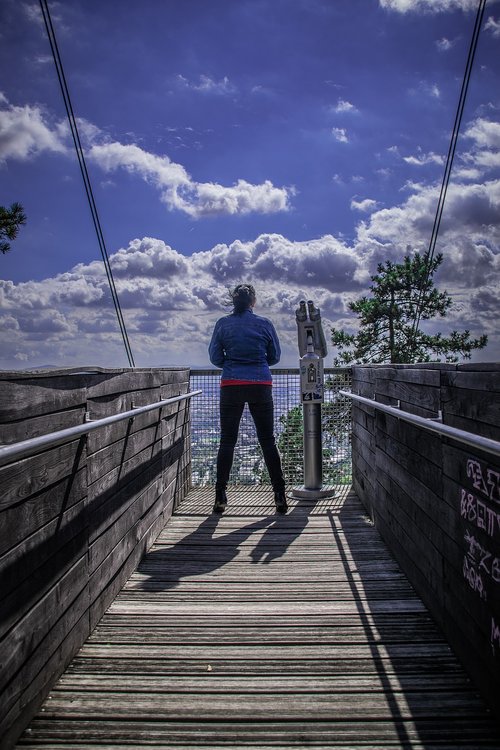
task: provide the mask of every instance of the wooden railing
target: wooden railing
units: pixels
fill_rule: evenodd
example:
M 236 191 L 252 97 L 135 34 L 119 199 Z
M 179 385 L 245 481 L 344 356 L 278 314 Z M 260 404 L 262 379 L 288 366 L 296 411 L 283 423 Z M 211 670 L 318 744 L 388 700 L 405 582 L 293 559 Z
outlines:
M 353 366 L 352 392 L 384 404 L 397 405 L 400 413 L 409 412 L 485 438 L 474 446 L 428 430 L 425 425 L 411 424 L 397 414 L 390 414 L 353 399 L 353 486 L 390 549 L 443 630 L 452 646 L 485 698 L 496 712 L 500 711 L 500 462 L 494 442 L 500 440 L 500 365 L 449 365 L 424 364 L 413 366 Z
M 0 584 L 2 594 L 0 632 L 0 737 L 7 748 L 30 719 L 56 679 L 91 632 L 188 489 L 190 450 L 189 401 L 184 400 L 144 413 L 138 408 L 132 418 L 106 425 L 83 436 L 40 450 L 36 455 L 18 459 L 0 468 Z M 6 445 L 77 425 L 184 394 L 190 389 L 188 368 L 20 373 L 0 373 L 0 443 Z
M 111 425 L 0 468 L 0 574 L 2 597 L 0 631 L 0 737 L 7 748 L 38 708 L 52 684 L 84 642 L 188 489 L 190 478 L 190 440 L 189 401 L 182 401 Z M 362 404 L 353 406 L 353 485 L 400 564 L 432 612 L 464 664 L 493 707 L 500 705 L 500 470 L 497 458 L 454 442 L 451 438 L 424 433 L 421 428 Z M 187 393 L 190 389 L 188 368 L 22 373 L 0 373 L 0 444 L 9 444 Z M 353 392 L 425 417 L 437 418 L 440 412 L 445 424 L 499 440 L 500 372 L 499 366 L 467 367 L 423 365 L 412 367 L 353 367 Z

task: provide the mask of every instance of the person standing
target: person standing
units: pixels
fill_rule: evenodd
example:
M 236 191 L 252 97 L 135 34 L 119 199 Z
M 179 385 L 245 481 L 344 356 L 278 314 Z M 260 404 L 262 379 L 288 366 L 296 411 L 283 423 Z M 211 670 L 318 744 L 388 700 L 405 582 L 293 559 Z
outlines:
M 288 510 L 280 456 L 276 446 L 274 434 L 274 410 L 272 392 L 272 378 L 270 366 L 279 362 L 281 353 L 278 337 L 271 321 L 255 314 L 253 310 L 256 300 L 255 288 L 249 284 L 238 284 L 230 294 L 234 311 L 216 322 L 209 346 L 210 361 L 218 368 L 222 368 L 220 402 L 220 414 L 221 434 L 218 452 L 214 512 L 223 513 L 227 504 L 226 489 L 233 461 L 234 451 L 238 436 L 239 426 L 244 407 L 247 402 L 256 428 L 258 438 L 273 488 L 277 513 L 284 514 Z

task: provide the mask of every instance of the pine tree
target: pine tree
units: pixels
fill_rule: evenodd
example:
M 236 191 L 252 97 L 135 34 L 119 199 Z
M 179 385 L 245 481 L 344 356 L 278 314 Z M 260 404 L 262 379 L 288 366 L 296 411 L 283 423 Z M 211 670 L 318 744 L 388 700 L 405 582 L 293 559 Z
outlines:
M 23 208 L 20 203 L 15 202 L 11 204 L 10 209 L 0 206 L 0 252 L 5 255 L 10 249 L 10 243 L 5 240 L 12 241 L 16 239 L 20 226 L 26 224 L 26 216 Z
M 408 363 L 438 361 L 457 362 L 460 356 L 466 359 L 470 358 L 472 350 L 484 348 L 487 343 L 487 336 L 483 335 L 476 339 L 471 339 L 469 331 L 460 332 L 454 331 L 446 337 L 439 333 L 433 335 L 425 333 L 420 326 L 420 321 L 446 316 L 453 302 L 447 291 L 441 292 L 434 287 L 433 276 L 442 261 L 442 254 L 430 259 L 428 253 L 422 254 L 416 253 L 411 256 L 407 255 L 401 265 L 388 261 L 377 266 L 377 274 L 371 277 L 373 284 L 370 288 L 371 294 L 349 304 L 349 308 L 359 316 L 359 330 L 357 334 L 350 334 L 341 329 L 332 328 L 332 342 L 340 354 L 334 361 L 335 366 L 357 363 Z

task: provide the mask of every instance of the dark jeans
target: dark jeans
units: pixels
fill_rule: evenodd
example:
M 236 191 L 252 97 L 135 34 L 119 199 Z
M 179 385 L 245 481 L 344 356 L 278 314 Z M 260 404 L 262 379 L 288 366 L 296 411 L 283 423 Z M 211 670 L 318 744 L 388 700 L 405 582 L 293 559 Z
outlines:
M 249 409 L 255 425 L 259 442 L 274 490 L 285 490 L 285 485 L 282 470 L 280 457 L 275 443 L 274 432 L 272 386 L 259 384 L 251 385 L 234 385 L 222 387 L 220 395 L 220 415 L 221 431 L 220 444 L 217 457 L 217 472 L 216 487 L 220 489 L 226 488 L 232 466 L 235 446 L 238 436 L 239 426 L 245 403 L 248 403 Z

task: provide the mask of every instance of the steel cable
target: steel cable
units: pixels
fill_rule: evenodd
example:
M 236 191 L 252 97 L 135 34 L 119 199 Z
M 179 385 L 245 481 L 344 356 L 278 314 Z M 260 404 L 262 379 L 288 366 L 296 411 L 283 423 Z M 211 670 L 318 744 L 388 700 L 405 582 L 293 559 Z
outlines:
M 109 286 L 129 364 L 131 367 L 135 367 L 134 359 L 111 267 L 88 171 L 69 92 L 49 10 L 47 0 L 39 0 L 42 14 L 54 61 L 75 148 L 87 198 L 89 205 L 96 234 L 104 265 Z
M 486 4 L 486 0 L 479 0 L 472 37 L 470 45 L 454 123 L 438 202 L 427 253 L 427 260 L 425 277 L 420 286 L 410 340 L 414 344 L 422 312 L 424 289 L 428 281 L 433 260 L 449 183 L 459 134 L 474 60 Z

